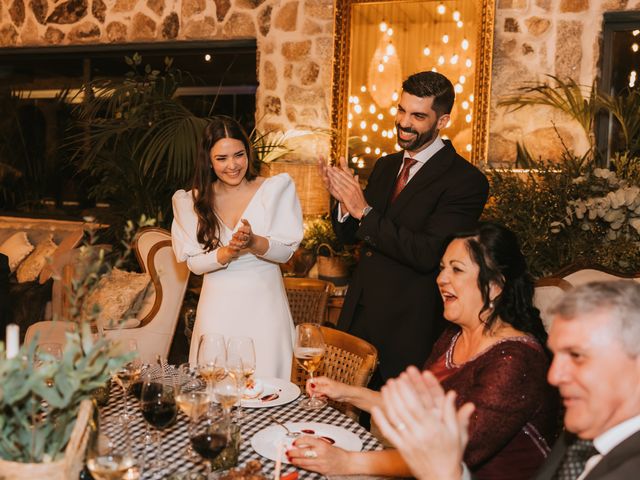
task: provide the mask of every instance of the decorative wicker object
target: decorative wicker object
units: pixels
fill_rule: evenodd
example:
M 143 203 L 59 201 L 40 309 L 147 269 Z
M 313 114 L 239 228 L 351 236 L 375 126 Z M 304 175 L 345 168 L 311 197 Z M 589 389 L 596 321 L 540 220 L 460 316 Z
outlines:
M 81 404 L 75 425 L 65 451 L 64 457 L 56 461 L 48 463 L 22 463 L 0 460 L 0 480 L 17 480 L 32 479 L 65 480 L 78 479 L 85 462 L 85 452 L 90 434 L 90 422 L 93 412 L 93 404 L 91 400 L 84 400 Z
M 330 378 L 350 385 L 366 387 L 376 366 L 378 354 L 376 348 L 364 340 L 341 331 L 327 327 L 320 327 L 326 344 L 326 349 L 322 365 L 315 376 L 326 376 Z M 305 392 L 306 382 L 309 376 L 298 364 L 294 358 L 292 362 L 291 381 L 297 385 Z M 330 401 L 330 404 L 353 419 L 358 419 L 358 409 L 349 404 Z
M 331 283 L 322 280 L 306 278 L 298 278 L 284 277 L 284 283 L 294 324 L 309 323 L 321 324 L 327 319 L 327 309 L 328 299 L 332 292 L 334 287 Z
M 287 173 L 291 176 L 296 187 L 296 190 L 301 203 L 304 216 L 309 216 L 325 214 L 329 211 L 329 195 L 323 184 L 319 174 L 317 163 L 299 163 L 291 161 L 277 161 L 261 165 L 261 174 L 267 176 L 273 176 L 282 173 Z

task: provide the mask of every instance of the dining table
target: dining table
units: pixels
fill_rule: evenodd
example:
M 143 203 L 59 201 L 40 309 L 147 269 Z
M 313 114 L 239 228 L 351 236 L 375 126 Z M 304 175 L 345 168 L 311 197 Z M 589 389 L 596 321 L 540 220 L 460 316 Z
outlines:
M 121 388 L 113 382 L 110 392 L 108 404 L 100 408 L 100 431 L 112 442 L 130 442 L 134 457 L 138 459 L 142 467 L 141 479 L 193 479 L 206 473 L 206 463 L 199 456 L 191 457 L 187 455 L 189 419 L 184 413 L 179 412 L 175 423 L 162 431 L 162 454 L 169 466 L 161 472 L 146 467 L 156 452 L 148 434 L 152 429 L 146 425 L 141 413 L 138 400 L 129 393 L 129 408 L 130 420 L 123 426 L 118 420 L 123 410 L 123 397 Z M 282 423 L 301 422 L 318 422 L 344 428 L 358 437 L 362 443 L 362 451 L 381 450 L 382 446 L 378 439 L 351 418 L 329 405 L 317 410 L 305 410 L 300 405 L 300 400 L 304 398 L 302 393 L 299 397 L 283 405 L 255 408 L 243 407 L 244 416 L 239 420 L 241 440 L 237 467 L 241 467 L 251 460 L 259 460 L 262 465 L 262 474 L 269 479 L 274 478 L 275 462 L 258 454 L 252 447 L 251 440 L 254 435 L 262 430 L 275 424 L 274 417 Z M 299 468 L 283 461 L 281 469 L 281 477 L 296 471 L 299 479 L 318 479 L 327 478 L 320 474 Z

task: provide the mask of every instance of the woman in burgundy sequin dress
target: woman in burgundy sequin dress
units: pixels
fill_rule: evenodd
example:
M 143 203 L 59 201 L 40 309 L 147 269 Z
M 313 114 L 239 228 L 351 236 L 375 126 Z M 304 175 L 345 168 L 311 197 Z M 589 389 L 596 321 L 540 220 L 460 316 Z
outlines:
M 532 304 L 533 282 L 526 269 L 526 263 L 514 234 L 501 226 L 485 222 L 473 232 L 456 236 L 449 244 L 442 259 L 438 284 L 444 304 L 444 317 L 452 324 L 437 341 L 425 367 L 432 371 L 445 390 L 456 390 L 458 406 L 470 401 L 476 406 L 469 425 L 470 439 L 463 459 L 477 479 L 508 480 L 529 479 L 544 461 L 557 432 L 559 404 L 555 390 L 546 383 L 546 375 L 550 358 L 544 347 L 546 336 L 538 311 Z M 311 439 L 298 439 L 296 443 L 297 448 L 288 452 L 294 464 L 326 474 L 371 474 L 401 476 L 412 475 L 396 450 L 377 452 L 347 452 Z M 307 386 L 309 390 L 336 400 L 349 402 L 366 411 L 375 406 L 384 407 L 380 393 L 363 388 L 349 386 L 320 376 Z

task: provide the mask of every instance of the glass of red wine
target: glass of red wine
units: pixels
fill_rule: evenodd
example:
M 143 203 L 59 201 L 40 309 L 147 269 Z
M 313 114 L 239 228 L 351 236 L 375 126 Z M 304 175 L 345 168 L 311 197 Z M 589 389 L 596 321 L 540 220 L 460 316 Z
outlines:
M 149 368 L 143 373 L 140 403 L 143 417 L 147 423 L 154 429 L 155 455 L 154 461 L 149 464 L 152 470 L 163 470 L 169 466 L 162 451 L 162 431 L 174 424 L 177 416 L 176 391 L 175 377 L 171 368 L 165 365 L 156 365 Z
M 207 463 L 207 480 L 216 480 L 219 476 L 213 471 L 212 464 L 221 454 L 227 446 L 230 440 L 228 419 L 215 414 L 205 413 L 205 414 L 191 421 L 189 428 L 189 436 L 191 445 L 194 451 L 198 453 Z

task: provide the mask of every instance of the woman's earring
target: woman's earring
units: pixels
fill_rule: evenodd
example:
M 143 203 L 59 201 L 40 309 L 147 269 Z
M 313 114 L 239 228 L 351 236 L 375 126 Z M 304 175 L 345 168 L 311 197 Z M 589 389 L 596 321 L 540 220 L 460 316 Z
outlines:
M 489 307 L 492 311 L 495 307 L 495 305 L 493 300 L 492 299 L 489 303 Z

